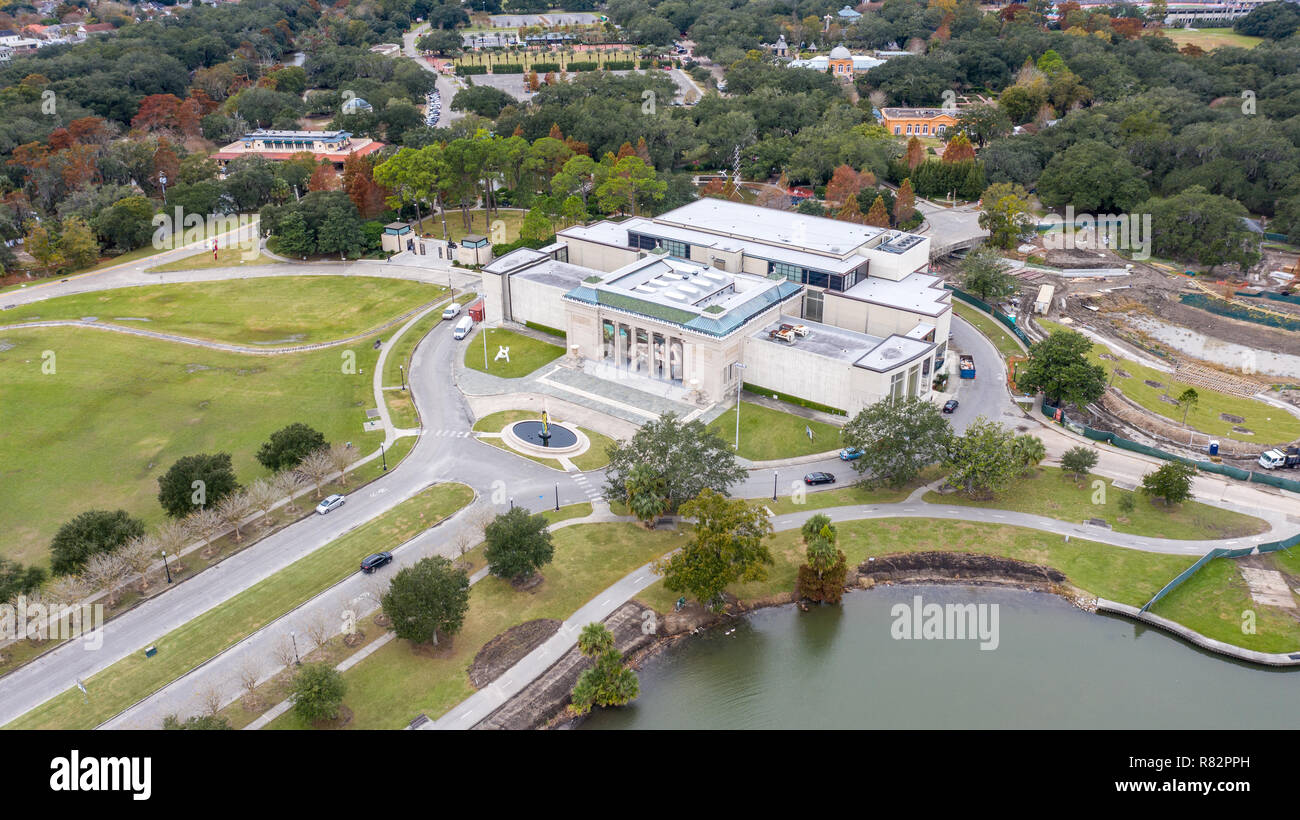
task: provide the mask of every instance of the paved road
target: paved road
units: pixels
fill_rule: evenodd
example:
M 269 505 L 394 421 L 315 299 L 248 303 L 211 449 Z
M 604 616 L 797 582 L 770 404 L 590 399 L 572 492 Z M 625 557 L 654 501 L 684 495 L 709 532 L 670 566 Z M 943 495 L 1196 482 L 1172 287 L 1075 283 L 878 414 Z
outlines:
M 314 516 L 273 535 L 193 579 L 172 594 L 160 596 L 112 621 L 105 629 L 103 648 L 90 653 L 77 642 L 61 647 L 6 677 L 0 691 L 0 726 L 135 651 L 139 651 L 163 635 L 436 482 L 459 481 L 475 488 L 482 502 L 502 510 L 512 503 L 538 510 L 553 505 L 556 492 L 562 506 L 589 500 L 581 487 L 561 474 L 466 437 L 436 433 L 467 433 L 473 421 L 463 397 L 452 387 L 451 358 L 456 349 L 446 326 L 441 324 L 416 349 L 409 381 L 426 430 L 403 463 L 330 516 Z M 950 420 L 961 431 L 978 413 L 1025 426 L 1044 438 L 1050 458 L 1083 441 L 1018 410 L 1007 397 L 999 358 L 990 342 L 959 320 L 953 322 L 955 347 L 976 354 L 980 377 L 960 385 L 961 408 Z M 1296 511 L 1296 499 L 1224 480 L 1197 477 L 1195 490 L 1200 500 L 1272 516 Z M 31 301 L 63 294 L 67 288 L 96 290 L 139 283 L 139 265 L 126 266 L 15 294 Z M 268 265 L 252 271 L 245 268 L 150 274 L 148 283 L 302 273 L 299 265 Z M 1099 447 L 1102 458 L 1096 473 L 1136 482 L 1156 461 Z M 429 281 L 440 281 L 446 273 L 414 268 L 398 271 L 381 263 L 328 266 L 332 275 L 385 275 Z M 749 498 L 771 494 L 772 472 L 765 469 L 752 472 L 735 493 Z M 433 551 L 444 551 L 454 530 L 413 542 L 402 558 L 411 561 Z M 356 598 L 355 584 L 346 583 L 322 596 L 319 607 L 336 612 Z M 834 459 L 787 469 L 792 481 L 811 469 L 827 468 L 851 478 L 847 464 Z M 588 474 L 592 483 L 603 483 L 603 473 Z M 923 507 L 911 515 L 933 515 L 935 511 Z M 974 517 L 966 507 L 962 517 Z

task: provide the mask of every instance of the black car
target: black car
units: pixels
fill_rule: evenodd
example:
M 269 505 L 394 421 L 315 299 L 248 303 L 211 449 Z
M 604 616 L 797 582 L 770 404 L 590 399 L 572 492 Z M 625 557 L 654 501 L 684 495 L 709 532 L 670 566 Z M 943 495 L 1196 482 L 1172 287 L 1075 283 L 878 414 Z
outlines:
M 942 412 L 946 414 L 950 414 L 954 412 L 960 404 L 956 399 L 951 399 L 946 401 L 942 408 Z
M 834 475 L 826 472 L 813 472 L 808 474 L 803 478 L 806 485 L 814 485 L 832 483 L 836 480 Z
M 380 552 L 368 556 L 361 562 L 360 567 L 361 571 L 368 574 L 391 562 L 394 558 L 390 552 Z

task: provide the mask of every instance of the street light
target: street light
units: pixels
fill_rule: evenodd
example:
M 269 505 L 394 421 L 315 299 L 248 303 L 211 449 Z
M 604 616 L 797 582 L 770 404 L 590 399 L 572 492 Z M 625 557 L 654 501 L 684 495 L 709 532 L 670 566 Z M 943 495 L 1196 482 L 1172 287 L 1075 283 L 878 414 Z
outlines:
M 559 511 L 560 507 L 559 505 L 558 492 L 558 482 L 555 486 L 555 511 Z
M 401 387 L 402 391 L 406 391 L 406 386 L 404 370 L 404 365 L 399 364 L 399 370 L 401 374 L 401 379 L 402 385 Z
M 296 633 L 291 630 L 290 634 L 292 645 L 293 645 L 294 659 L 295 666 L 300 666 L 300 662 L 296 642 Z
M 512 512 L 513 509 L 513 497 L 509 497 L 509 507 Z
M 737 384 L 736 401 L 737 399 L 736 416 L 735 448 L 738 452 L 739 447 L 740 425 L 740 404 L 741 390 L 743 383 L 743 379 L 737 378 Z M 734 366 L 742 370 L 746 368 L 745 364 L 737 362 Z
M 387 469 L 386 464 L 386 455 L 384 449 L 383 443 L 381 441 L 381 459 L 383 467 L 382 468 L 385 473 Z
M 778 471 L 774 469 L 773 474 L 773 478 L 774 482 L 773 489 L 773 496 L 772 498 L 774 502 L 777 501 L 777 493 Z
M 167 560 L 167 555 L 166 551 L 162 551 L 162 555 L 164 562 L 167 577 L 167 581 L 169 584 L 173 582 L 170 573 L 169 566 Z

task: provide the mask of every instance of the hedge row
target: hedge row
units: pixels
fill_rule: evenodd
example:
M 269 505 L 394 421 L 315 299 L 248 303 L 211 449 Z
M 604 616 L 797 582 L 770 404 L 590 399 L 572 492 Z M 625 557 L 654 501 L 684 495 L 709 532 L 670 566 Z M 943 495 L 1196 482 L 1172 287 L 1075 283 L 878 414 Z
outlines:
M 567 67 L 569 72 L 581 72 L 598 70 L 600 67 L 599 63 L 590 61 L 576 61 L 568 63 Z
M 524 67 L 520 64 L 506 64 L 497 64 L 492 66 L 492 70 L 493 74 L 520 74 L 524 73 Z
M 757 395 L 764 395 L 799 406 L 835 415 L 844 416 L 848 415 L 846 411 L 801 398 L 782 393 L 766 388 L 747 383 L 742 383 L 743 389 Z
M 532 65 L 532 69 L 541 75 L 549 72 L 558 72 L 562 69 L 560 63 L 556 62 L 537 62 Z
M 552 327 L 530 321 L 525 321 L 525 326 L 538 331 L 562 338 L 567 338 L 566 332 Z
M 455 72 L 458 76 L 479 75 L 487 73 L 487 67 L 482 65 L 461 65 L 456 67 Z

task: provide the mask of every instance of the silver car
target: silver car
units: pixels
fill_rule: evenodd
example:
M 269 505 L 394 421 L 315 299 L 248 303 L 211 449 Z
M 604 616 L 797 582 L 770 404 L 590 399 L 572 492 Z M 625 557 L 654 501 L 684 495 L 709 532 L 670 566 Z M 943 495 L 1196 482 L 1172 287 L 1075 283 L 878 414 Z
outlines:
M 345 502 L 345 498 L 343 495 L 335 494 L 327 497 L 320 502 L 315 509 L 316 513 L 324 515 L 335 509 L 341 507 Z

